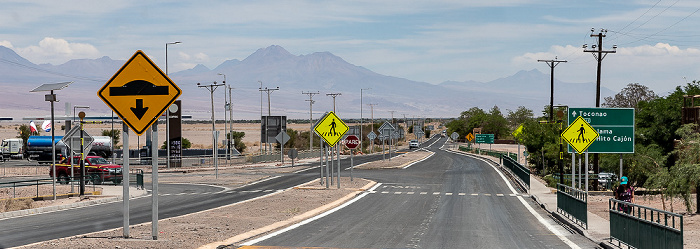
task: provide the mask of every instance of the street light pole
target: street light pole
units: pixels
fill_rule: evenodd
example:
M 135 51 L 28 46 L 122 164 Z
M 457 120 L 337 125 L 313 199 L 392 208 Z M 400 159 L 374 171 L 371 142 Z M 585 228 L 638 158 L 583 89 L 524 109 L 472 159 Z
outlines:
M 165 134 L 166 142 L 166 162 L 167 168 L 170 168 L 170 141 L 169 112 L 169 108 L 165 110 L 166 130 Z M 166 43 L 165 48 L 165 52 L 166 76 L 168 76 L 168 45 L 172 45 L 181 43 L 180 41 L 176 41 L 174 42 L 170 42 Z
M 368 104 L 371 108 L 371 132 L 373 133 L 374 129 L 373 131 L 374 124 L 373 117 L 373 107 L 378 104 Z M 370 144 L 370 155 L 373 152 L 373 148 L 374 140 L 372 140 Z
M 201 83 L 197 83 L 197 86 L 205 88 L 210 91 L 211 101 L 211 109 L 212 115 L 211 113 L 212 123 L 212 139 L 213 145 L 212 149 L 213 161 L 215 168 L 215 173 L 217 180 L 218 178 L 218 170 L 217 153 L 218 147 L 217 149 L 216 139 L 215 120 L 215 116 L 213 98 L 213 94 L 216 89 L 220 86 L 223 86 L 223 84 L 219 84 L 218 85 L 216 81 L 212 83 L 214 84 L 206 85 L 201 85 Z

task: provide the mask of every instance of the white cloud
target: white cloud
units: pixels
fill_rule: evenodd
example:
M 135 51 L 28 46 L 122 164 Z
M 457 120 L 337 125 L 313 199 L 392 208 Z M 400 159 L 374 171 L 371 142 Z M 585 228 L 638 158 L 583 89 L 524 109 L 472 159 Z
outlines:
M 38 46 L 34 46 L 34 45 L 22 48 L 16 48 L 17 53 L 29 60 L 39 63 L 45 63 L 60 64 L 72 59 L 96 58 L 101 56 L 99 51 L 92 45 L 84 43 L 71 43 L 66 40 L 58 38 L 46 37 L 39 42 Z

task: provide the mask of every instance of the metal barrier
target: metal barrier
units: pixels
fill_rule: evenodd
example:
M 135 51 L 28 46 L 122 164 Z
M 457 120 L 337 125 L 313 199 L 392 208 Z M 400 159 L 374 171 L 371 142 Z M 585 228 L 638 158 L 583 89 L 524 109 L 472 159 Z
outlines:
M 560 184 L 557 184 L 557 212 L 565 215 L 569 219 L 582 226 L 588 229 L 587 218 L 587 202 L 588 194 L 584 191 L 572 188 L 568 186 Z
M 474 148 L 470 146 L 467 147 L 461 146 L 459 148 L 460 151 L 475 153 L 478 154 L 483 154 L 494 157 L 498 158 L 505 157 L 503 156 L 508 157 L 514 160 L 517 160 L 517 153 L 513 153 L 493 150 Z
M 516 162 L 515 160 L 510 157 L 506 155 L 501 155 L 502 161 L 503 161 L 503 165 L 516 175 L 526 186 L 527 184 L 527 188 L 530 189 L 530 174 L 531 174 L 530 170 Z
M 13 189 L 13 198 L 16 198 L 16 188 L 19 187 L 33 186 L 36 185 L 36 196 L 38 199 L 39 195 L 39 185 L 50 184 L 54 183 L 52 178 L 41 178 L 43 179 L 22 180 L 16 181 L 0 182 L 0 188 L 7 188 L 12 187 Z
M 137 188 L 144 189 L 144 185 L 143 170 L 139 169 L 130 169 L 129 176 L 129 184 L 136 184 Z
M 641 249 L 648 248 L 664 248 L 668 249 L 683 248 L 683 216 L 678 214 L 626 202 L 610 198 L 609 202 L 610 226 L 610 242 L 619 241 L 618 245 L 623 244 Z

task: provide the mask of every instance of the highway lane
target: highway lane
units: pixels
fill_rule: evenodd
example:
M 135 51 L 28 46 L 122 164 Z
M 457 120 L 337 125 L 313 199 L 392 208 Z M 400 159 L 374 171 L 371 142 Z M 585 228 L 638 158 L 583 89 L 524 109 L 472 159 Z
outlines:
M 111 203 L 48 213 L 0 220 L 0 248 L 17 246 L 104 230 L 122 227 L 123 217 L 123 205 L 120 201 Z M 182 184 L 159 184 L 159 218 L 164 219 L 218 207 L 247 200 L 299 185 L 318 178 L 319 174 L 318 163 L 314 163 L 306 170 L 295 173 L 281 174 L 275 175 L 273 179 L 231 189 L 214 186 Z M 151 199 L 149 195 L 130 200 L 130 224 L 137 224 L 151 221 Z M 356 156 L 354 160 L 356 164 L 382 159 L 382 155 L 369 155 L 367 156 Z M 341 160 L 341 167 L 346 170 L 350 165 L 349 158 Z M 167 174 L 161 174 L 160 178 L 167 177 Z M 344 171 L 342 176 L 347 176 L 348 172 Z
M 537 207 L 524 193 L 513 193 L 504 181 L 493 168 L 480 160 L 439 150 L 440 142 L 428 148 L 436 152 L 434 156 L 405 170 L 355 170 L 356 176 L 374 180 L 382 184 L 362 198 L 338 211 L 294 229 L 253 244 L 259 246 L 367 248 L 568 248 L 570 243 L 585 248 L 594 248 L 595 244 L 584 237 L 570 232 L 558 225 L 539 208 L 531 208 L 548 224 L 554 227 L 555 232 L 548 229 L 523 204 Z

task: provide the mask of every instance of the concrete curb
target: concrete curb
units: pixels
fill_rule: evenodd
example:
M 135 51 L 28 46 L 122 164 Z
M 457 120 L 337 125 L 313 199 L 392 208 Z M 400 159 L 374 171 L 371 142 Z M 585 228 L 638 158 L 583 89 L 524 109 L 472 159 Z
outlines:
M 264 227 L 243 233 L 222 241 L 214 242 L 198 247 L 200 249 L 220 248 L 222 246 L 229 246 L 273 231 L 285 227 L 298 223 L 332 209 L 350 200 L 361 193 L 363 189 L 368 189 L 378 183 L 371 181 L 359 190 L 351 193 L 341 198 L 330 203 L 316 208 L 291 218 L 268 225 Z
M 20 217 L 29 215 L 33 215 L 58 211 L 89 206 L 92 205 L 102 204 L 117 201 L 122 200 L 121 196 L 117 197 L 113 197 L 103 198 L 85 201 L 56 206 L 50 206 L 32 209 L 28 209 L 8 212 L 0 213 L 0 219 L 6 219 Z

